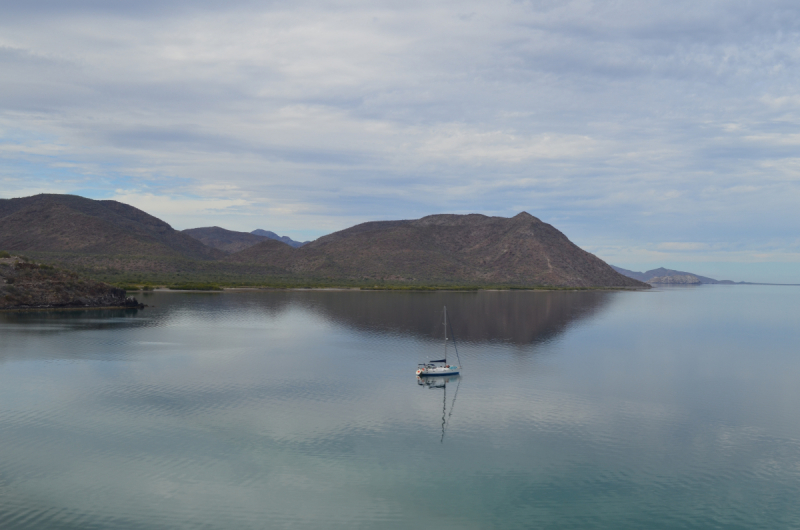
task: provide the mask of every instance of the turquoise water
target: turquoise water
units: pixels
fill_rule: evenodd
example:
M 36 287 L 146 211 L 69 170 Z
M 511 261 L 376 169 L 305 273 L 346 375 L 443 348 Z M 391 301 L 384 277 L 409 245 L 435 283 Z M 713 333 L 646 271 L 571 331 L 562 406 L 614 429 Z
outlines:
M 317 292 L 155 293 L 144 296 L 145 310 L 0 314 L 0 529 L 21 529 L 476 528 L 640 529 L 677 528 L 799 528 L 800 512 L 800 288 L 757 286 L 705 286 L 636 292 L 492 292 L 470 293 Z M 441 307 L 447 304 L 464 370 L 462 377 L 421 384 L 413 374 L 417 363 L 442 354 Z

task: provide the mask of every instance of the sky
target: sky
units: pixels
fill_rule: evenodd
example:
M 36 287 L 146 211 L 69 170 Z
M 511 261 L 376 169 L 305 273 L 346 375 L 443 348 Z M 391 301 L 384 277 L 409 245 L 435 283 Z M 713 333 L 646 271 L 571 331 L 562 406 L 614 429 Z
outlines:
M 800 283 L 800 10 L 796 1 L 569 0 L 513 1 L 310 1 L 0 0 L 0 198 L 46 193 L 67 193 L 126 202 L 161 218 L 177 229 L 214 225 L 243 232 L 261 228 L 304 241 L 369 220 L 410 219 L 438 213 L 476 213 L 509 217 L 524 210 L 561 230 L 575 243 L 612 264 L 639 271 L 664 266 L 722 279 Z

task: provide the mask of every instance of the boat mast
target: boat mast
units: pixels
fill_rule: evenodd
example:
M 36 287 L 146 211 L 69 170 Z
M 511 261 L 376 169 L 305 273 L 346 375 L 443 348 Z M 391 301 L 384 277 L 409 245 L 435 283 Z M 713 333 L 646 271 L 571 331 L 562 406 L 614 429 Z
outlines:
M 447 321 L 446 306 L 444 306 L 444 325 L 445 345 L 445 354 L 444 352 L 445 363 L 446 365 L 447 349 Z

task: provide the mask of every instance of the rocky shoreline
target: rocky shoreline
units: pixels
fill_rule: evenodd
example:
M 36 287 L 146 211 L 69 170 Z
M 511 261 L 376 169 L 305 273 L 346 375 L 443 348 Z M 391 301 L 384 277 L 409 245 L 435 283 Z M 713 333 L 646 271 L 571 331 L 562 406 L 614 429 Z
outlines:
M 0 257 L 0 310 L 72 309 L 101 308 L 143 308 L 136 298 L 127 296 L 125 291 L 102 282 L 82 278 L 74 272 L 34 263 L 20 256 Z

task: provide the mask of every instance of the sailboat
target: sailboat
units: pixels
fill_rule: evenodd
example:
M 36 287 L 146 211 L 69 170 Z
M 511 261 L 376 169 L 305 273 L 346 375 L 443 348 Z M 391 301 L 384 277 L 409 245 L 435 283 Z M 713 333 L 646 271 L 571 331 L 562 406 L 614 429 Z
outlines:
M 445 349 L 444 358 L 439 360 L 432 360 L 425 363 L 420 363 L 416 371 L 416 375 L 420 377 L 433 376 L 443 376 L 459 374 L 459 367 L 455 365 L 451 365 L 447 363 L 448 340 L 447 333 L 447 316 L 446 305 L 444 308 L 444 331 Z

